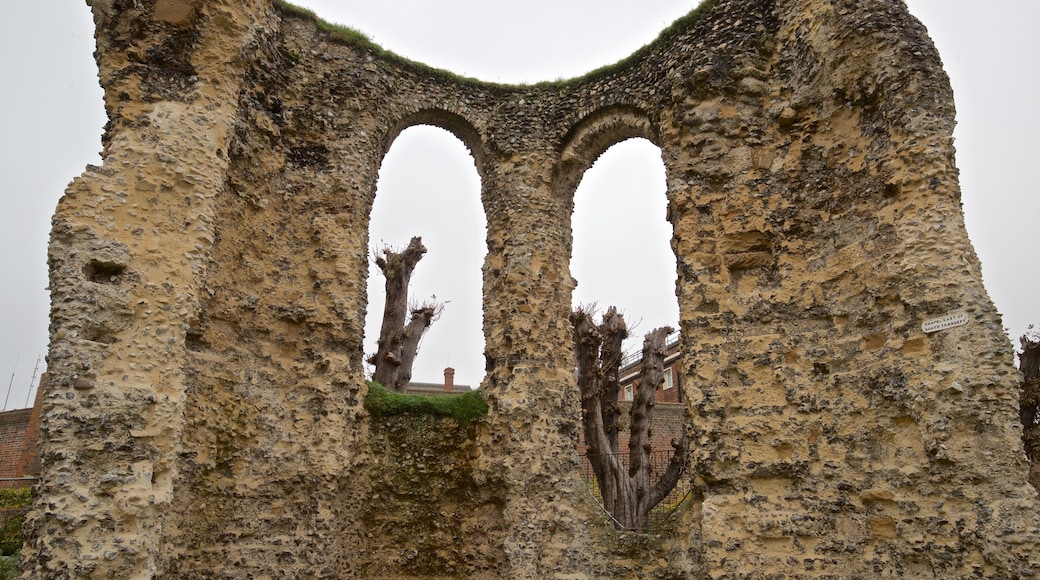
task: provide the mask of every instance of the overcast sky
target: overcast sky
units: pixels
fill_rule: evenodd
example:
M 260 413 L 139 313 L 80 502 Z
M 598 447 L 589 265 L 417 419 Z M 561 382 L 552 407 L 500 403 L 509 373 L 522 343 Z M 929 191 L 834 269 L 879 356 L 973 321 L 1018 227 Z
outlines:
M 92 25 L 87 4 L 74 0 L 9 1 L 0 24 L 1 131 L 0 136 L 0 240 L 4 275 L 0 279 L 0 390 L 8 409 L 25 407 L 37 358 L 46 354 L 48 313 L 46 247 L 51 214 L 67 183 L 89 164 L 97 164 L 104 116 L 93 57 Z M 938 47 L 953 84 L 958 107 L 957 154 L 968 231 L 983 263 L 985 283 L 1014 338 L 1040 318 L 1033 296 L 1040 285 L 1030 250 L 1040 205 L 1029 170 L 1036 161 L 1040 118 L 1035 60 L 1040 44 L 1032 28 L 1040 19 L 1040 2 L 1024 0 L 909 0 L 910 10 L 924 22 Z M 572 77 L 627 56 L 696 5 L 697 1 L 644 0 L 635 11 L 632 3 L 613 0 L 531 0 L 521 3 L 413 0 L 308 0 L 298 2 L 330 21 L 357 27 L 383 46 L 406 57 L 472 77 L 499 82 L 532 82 Z M 439 382 L 444 365 L 457 368 L 456 382 L 477 385 L 481 379 L 480 271 L 484 250 L 484 220 L 479 203 L 479 179 L 467 151 L 457 139 L 438 129 L 419 127 L 404 132 L 385 157 L 373 215 L 372 242 L 404 246 L 411 235 L 421 235 L 430 251 L 415 271 L 414 296 L 449 302 L 424 342 L 414 379 Z M 575 301 L 620 305 L 640 333 L 677 320 L 674 265 L 668 246 L 670 227 L 664 220 L 664 171 L 656 147 L 634 139 L 611 148 L 586 175 L 576 197 L 573 275 L 579 282 Z M 623 287 L 604 254 L 645 269 L 633 276 L 639 286 Z M 381 308 L 380 291 L 373 291 L 368 337 L 371 344 Z M 409 215 L 391 220 L 387 216 L 404 208 Z

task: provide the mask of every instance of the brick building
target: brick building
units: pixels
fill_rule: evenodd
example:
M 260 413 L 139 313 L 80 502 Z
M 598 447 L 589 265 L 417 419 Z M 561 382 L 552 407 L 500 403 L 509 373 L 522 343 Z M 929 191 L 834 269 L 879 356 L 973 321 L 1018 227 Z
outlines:
M 40 458 L 37 443 L 39 431 L 39 412 L 40 398 L 38 394 L 34 407 L 30 408 L 0 412 L 0 488 L 17 488 L 32 484 L 40 469 Z
M 677 330 L 666 338 L 666 344 L 667 354 L 665 360 L 664 384 L 657 391 L 655 395 L 655 402 L 681 403 L 683 399 L 680 386 L 679 359 L 679 334 Z M 640 349 L 626 355 L 622 362 L 619 370 L 620 382 L 619 398 L 625 401 L 632 401 L 640 379 L 640 373 L 642 369 L 642 353 Z
M 672 452 L 671 441 L 680 439 L 684 425 L 684 398 L 680 387 L 679 356 L 679 332 L 674 332 L 666 338 L 667 354 L 664 361 L 664 382 L 655 394 L 655 404 L 653 409 L 651 433 L 651 446 L 654 451 Z M 619 421 L 619 449 L 628 450 L 630 408 L 639 381 L 642 368 L 642 353 L 641 348 L 626 355 L 622 360 L 619 371 L 619 381 L 618 406 L 620 410 Z M 584 454 L 584 436 L 581 435 L 578 449 Z
M 429 395 L 462 394 L 472 390 L 469 385 L 458 385 L 454 383 L 454 377 L 455 369 L 447 366 L 444 370 L 444 383 L 409 382 L 405 392 L 408 394 Z

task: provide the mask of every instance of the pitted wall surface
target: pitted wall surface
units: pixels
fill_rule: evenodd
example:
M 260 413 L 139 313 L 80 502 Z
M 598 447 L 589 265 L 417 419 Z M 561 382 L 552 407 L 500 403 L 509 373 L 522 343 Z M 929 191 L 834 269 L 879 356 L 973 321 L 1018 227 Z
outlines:
M 264 0 L 93 0 L 100 72 L 107 110 L 104 163 L 73 180 L 54 215 L 50 252 L 53 311 L 42 437 L 43 468 L 22 557 L 26 577 L 355 577 L 360 575 L 514 577 L 1016 577 L 1040 574 L 1038 500 L 1027 480 L 1016 410 L 1017 371 L 963 225 L 952 142 L 953 96 L 932 42 L 899 0 L 717 0 L 690 14 L 629 60 L 571 81 L 513 88 L 459 78 L 335 35 L 299 11 Z M 669 533 L 649 538 L 615 532 L 582 490 L 576 444 L 580 426 L 569 331 L 572 194 L 584 171 L 612 144 L 638 135 L 661 147 L 678 273 L 683 378 L 695 499 Z M 463 433 L 436 422 L 420 424 L 421 438 L 374 423 L 363 408 L 362 336 L 369 241 L 368 224 L 380 161 L 399 131 L 417 123 L 445 127 L 469 146 L 481 176 L 488 251 L 483 270 L 487 418 Z M 963 312 L 969 324 L 926 335 L 923 320 Z

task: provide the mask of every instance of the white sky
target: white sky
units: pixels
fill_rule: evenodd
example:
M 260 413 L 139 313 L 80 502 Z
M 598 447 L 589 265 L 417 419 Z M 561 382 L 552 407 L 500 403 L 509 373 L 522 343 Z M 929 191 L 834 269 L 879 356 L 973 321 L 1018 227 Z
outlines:
M 0 116 L 0 208 L 0 243 L 4 276 L 0 277 L 0 391 L 9 409 L 25 406 L 36 359 L 46 353 L 48 314 L 46 247 L 51 214 L 66 184 L 89 163 L 97 165 L 104 116 L 93 58 L 92 22 L 87 4 L 74 0 L 10 1 L 0 22 Z M 1034 295 L 1040 281 L 1029 250 L 1040 205 L 1029 170 L 1039 152 L 1034 139 L 1040 132 L 1040 112 L 1033 102 L 1039 92 L 1035 61 L 1040 41 L 1033 28 L 1040 19 L 1040 2 L 1031 0 L 907 0 L 912 12 L 924 22 L 939 48 L 954 87 L 958 110 L 957 157 L 969 234 L 983 262 L 985 282 L 1013 337 L 1040 318 Z M 477 2 L 472 0 L 299 0 L 327 20 L 356 27 L 382 46 L 413 59 L 469 76 L 497 82 L 526 82 L 572 77 L 625 57 L 697 4 L 696 0 L 645 0 L 633 11 L 633 3 L 614 0 L 532 0 L 520 3 Z M 480 321 L 480 267 L 483 257 L 483 217 L 478 204 L 479 180 L 464 146 L 444 131 L 424 127 L 407 130 L 394 144 L 385 161 L 373 219 L 372 240 L 403 246 L 411 235 L 422 235 L 429 250 L 412 281 L 418 299 L 434 295 L 451 303 L 424 341 L 414 379 L 438 382 L 447 363 L 457 368 L 456 382 L 477 385 L 483 373 Z M 657 149 L 642 140 L 616 145 L 587 173 L 576 199 L 573 275 L 579 280 L 576 301 L 619 305 L 644 333 L 659 324 L 675 324 L 674 265 L 668 249 L 669 226 L 664 220 L 663 171 Z M 417 214 L 393 228 L 385 216 L 391 208 L 409 207 Z M 614 265 L 628 261 L 648 268 L 638 276 L 614 277 Z M 378 292 L 372 294 L 371 320 L 382 311 Z M 639 287 L 626 288 L 616 282 L 626 279 L 640 280 Z M 644 241 L 647 230 L 659 237 Z

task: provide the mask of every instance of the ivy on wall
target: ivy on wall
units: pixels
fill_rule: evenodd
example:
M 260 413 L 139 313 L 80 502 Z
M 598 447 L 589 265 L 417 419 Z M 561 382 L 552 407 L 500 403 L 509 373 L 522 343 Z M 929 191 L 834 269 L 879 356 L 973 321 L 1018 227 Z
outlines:
M 19 555 L 23 542 L 21 530 L 25 515 L 29 508 L 32 501 L 31 488 L 27 487 L 12 489 L 6 489 L 0 488 L 0 554 L 0 580 L 17 577 L 19 573 L 18 565 Z

